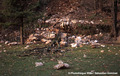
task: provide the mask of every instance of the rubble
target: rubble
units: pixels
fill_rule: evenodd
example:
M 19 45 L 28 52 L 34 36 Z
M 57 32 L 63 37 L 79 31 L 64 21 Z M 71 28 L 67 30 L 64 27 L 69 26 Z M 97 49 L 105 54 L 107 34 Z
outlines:
M 62 62 L 64 61 L 58 60 L 58 64 L 54 66 L 54 69 L 60 70 L 58 69 L 66 68 L 66 69 L 70 67 L 70 65 L 66 63 Z

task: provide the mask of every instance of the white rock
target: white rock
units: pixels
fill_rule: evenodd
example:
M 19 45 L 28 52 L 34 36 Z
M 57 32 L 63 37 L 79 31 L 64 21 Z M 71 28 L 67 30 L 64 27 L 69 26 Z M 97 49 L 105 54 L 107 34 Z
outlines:
M 49 40 L 45 39 L 41 39 L 42 42 L 47 42 Z
M 97 41 L 99 40 L 94 40 L 95 43 L 99 42 Z
M 8 50 L 3 50 L 3 52 L 6 52 Z
M 47 44 L 51 43 L 51 40 L 48 40 L 44 43 Z
M 8 43 L 8 45 L 17 45 L 19 43 L 17 42 L 10 42 L 12 43 Z
M 102 53 L 105 51 L 103 50 L 99 51 Z
M 86 58 L 88 56 L 84 54 L 83 57 Z
M 24 48 L 27 49 L 29 48 L 29 45 L 28 45 Z
M 101 45 L 101 47 L 105 47 L 105 45 Z
M 8 44 L 9 42 L 10 41 L 5 41 L 5 44 Z
M 71 67 L 70 66 L 69 64 L 65 63 L 64 62 L 64 66 L 67 68 Z
M 58 64 L 54 66 L 54 69 L 58 69 L 56 70 L 63 68 L 69 68 L 71 66 L 69 64 L 65 63 L 61 60 L 58 60 Z
M 54 33 L 50 33 L 52 34 L 49 34 L 49 38 L 55 38 L 55 34 Z
M 61 38 L 66 38 L 67 37 L 67 33 L 61 33 Z
M 75 38 L 75 43 L 79 44 L 81 41 L 81 37 L 79 36 Z
M 63 61 L 62 60 L 58 60 L 58 64 L 63 64 Z
M 35 62 L 35 67 L 42 66 L 43 66 L 43 63 L 41 62 Z
M 71 47 L 77 47 L 77 43 L 71 43 L 71 45 L 70 43 Z
M 60 45 L 63 46 L 67 45 L 67 42 L 65 41 L 60 41 Z

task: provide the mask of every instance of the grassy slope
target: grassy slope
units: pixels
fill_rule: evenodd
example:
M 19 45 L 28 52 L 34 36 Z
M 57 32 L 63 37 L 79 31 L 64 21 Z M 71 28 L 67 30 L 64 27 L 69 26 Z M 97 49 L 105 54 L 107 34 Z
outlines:
M 24 51 L 23 47 L 25 47 L 25 45 L 21 46 L 20 45 L 16 46 L 12 46 L 11 48 L 5 45 L 2 45 L 2 47 L 0 47 L 0 50 L 6 49 L 7 51 L 8 52 L 4 52 L 0 53 L 0 76 L 52 76 L 68 76 L 68 72 L 89 72 L 93 70 L 96 72 L 118 72 L 120 75 L 120 46 L 113 46 L 109 45 L 104 48 L 101 48 L 91 49 L 90 46 L 85 46 L 82 48 L 70 48 L 68 49 L 72 49 L 72 51 L 70 51 L 60 54 L 55 54 L 44 56 L 38 58 L 39 54 L 37 57 L 32 55 L 23 57 L 16 56 L 19 55 Z M 55 70 L 54 71 L 53 66 L 57 64 L 57 60 L 62 60 L 67 63 L 70 64 L 71 68 L 69 69 L 59 70 Z M 40 62 L 38 61 L 45 62 L 44 65 L 44 66 L 39 67 L 35 67 L 35 62 Z M 31 46 L 30 49 L 33 48 L 37 47 L 41 47 L 41 45 L 29 45 Z M 87 56 L 85 59 L 83 56 L 85 53 Z M 99 52 L 102 50 L 106 51 L 103 53 Z M 114 55 L 117 53 L 119 55 Z M 111 50 L 111 52 L 107 51 L 110 50 Z M 53 61 L 51 60 L 52 58 L 53 60 Z M 94 76 L 93 74 L 92 76 Z M 106 76 L 108 76 L 107 74 Z M 112 74 L 111 76 L 113 76 Z

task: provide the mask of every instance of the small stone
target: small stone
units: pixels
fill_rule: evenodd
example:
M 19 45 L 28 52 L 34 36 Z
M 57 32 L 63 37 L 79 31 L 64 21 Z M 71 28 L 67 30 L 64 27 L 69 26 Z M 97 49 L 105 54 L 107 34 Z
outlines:
M 105 45 L 101 45 L 101 47 L 105 47 Z
M 47 42 L 47 39 L 41 39 L 42 42 Z
M 114 54 L 117 55 L 118 55 L 118 53 Z
M 73 43 L 69 45 L 71 45 L 71 47 L 77 47 L 77 43 Z
M 1 49 L 0 52 L 1 53 L 2 53 Z
M 0 45 L 1 48 L 3 46 L 1 45 Z
M 63 68 L 69 68 L 71 66 L 69 64 L 62 62 L 64 61 L 58 60 L 58 64 L 54 66 L 54 69 L 58 69 L 56 70 Z
M 5 41 L 5 44 L 8 44 L 9 42 L 10 41 Z
M 4 52 L 8 51 L 6 50 L 2 51 Z
M 84 54 L 84 56 L 82 57 L 86 58 L 88 56 Z
M 51 40 L 48 40 L 44 43 L 47 44 L 51 43 Z
M 16 45 L 20 43 L 17 42 L 10 42 L 12 43 L 8 43 L 8 45 Z
M 41 62 L 35 62 L 35 67 L 42 66 L 43 66 L 43 63 Z
M 29 48 L 29 45 L 28 45 L 24 48 L 27 49 Z
M 103 50 L 99 51 L 102 53 L 105 51 Z

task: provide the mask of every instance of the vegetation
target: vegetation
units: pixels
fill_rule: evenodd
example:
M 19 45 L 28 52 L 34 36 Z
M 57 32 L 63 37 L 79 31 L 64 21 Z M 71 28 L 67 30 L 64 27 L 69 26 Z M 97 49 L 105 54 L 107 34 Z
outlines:
M 40 75 L 45 76 L 51 75 L 58 76 L 65 75 L 63 76 L 68 76 L 68 72 L 89 72 L 93 71 L 98 72 L 118 72 L 120 75 L 120 64 L 119 66 L 120 60 L 120 46 L 118 45 L 108 45 L 104 48 L 99 48 L 93 49 L 89 46 L 85 46 L 82 48 L 65 48 L 67 49 L 72 50 L 67 52 L 61 53 L 51 54 L 45 55 L 38 53 L 37 52 L 37 56 L 34 54 L 30 54 L 34 51 L 31 51 L 27 52 L 28 56 L 18 56 L 22 53 L 28 51 L 23 48 L 27 45 L 20 46 L 22 45 L 7 47 L 5 44 L 0 50 L 3 49 L 8 51 L 0 53 L 0 60 L 1 58 L 0 65 L 0 75 L 5 76 L 27 76 L 25 75 L 32 76 L 36 76 Z M 62 60 L 67 63 L 70 64 L 70 69 L 66 69 L 56 70 L 53 69 L 53 66 L 57 64 L 57 60 Z M 44 45 L 40 45 L 36 44 L 37 45 L 30 45 L 30 48 L 28 49 L 32 49 L 38 47 L 44 47 Z M 41 66 L 35 67 L 35 62 L 44 62 L 44 66 Z M 88 57 L 83 57 L 84 55 L 85 53 L 87 56 Z M 101 50 L 104 50 L 103 54 L 102 52 L 101 54 Z M 38 51 L 41 52 L 41 50 Z

